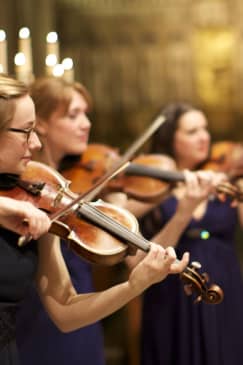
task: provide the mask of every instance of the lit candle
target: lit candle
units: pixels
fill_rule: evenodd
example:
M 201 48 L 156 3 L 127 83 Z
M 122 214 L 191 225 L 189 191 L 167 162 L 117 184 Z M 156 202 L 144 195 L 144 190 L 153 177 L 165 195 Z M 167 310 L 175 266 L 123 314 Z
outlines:
M 14 59 L 15 67 L 15 71 L 16 77 L 18 80 L 23 82 L 27 84 L 29 83 L 29 74 L 26 67 L 26 58 L 24 53 L 20 52 L 16 54 Z
M 62 64 L 64 69 L 64 73 L 63 77 L 66 81 L 71 82 L 75 81 L 74 80 L 74 75 L 73 62 L 72 58 L 65 58 L 64 60 L 63 58 Z
M 24 27 L 19 30 L 19 34 L 18 47 L 19 53 L 23 53 L 25 57 L 25 62 L 24 66 L 23 66 L 27 74 L 29 74 L 29 82 L 32 81 L 33 75 L 33 71 L 32 52 L 32 48 L 31 43 L 30 32 L 29 28 L 25 27 Z
M 6 34 L 4 30 L 0 30 L 0 72 L 6 73 L 8 72 L 7 55 L 7 47 Z
M 46 37 L 46 56 L 50 55 L 48 54 L 53 54 L 56 56 L 57 62 L 58 64 L 59 62 L 59 49 L 58 36 L 56 32 L 49 32 Z
M 62 77 L 64 73 L 64 69 L 62 64 L 56 64 L 53 68 L 53 76 L 58 77 Z
M 47 55 L 45 60 L 46 68 L 46 73 L 48 76 L 52 76 L 53 74 L 53 69 L 54 67 L 57 63 L 57 59 L 55 54 L 50 54 L 48 55 Z

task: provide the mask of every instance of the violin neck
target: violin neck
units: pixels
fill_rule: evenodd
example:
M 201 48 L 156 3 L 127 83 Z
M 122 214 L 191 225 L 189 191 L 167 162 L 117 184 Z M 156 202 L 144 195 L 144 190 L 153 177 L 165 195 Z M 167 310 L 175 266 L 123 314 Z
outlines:
M 143 237 L 131 231 L 127 228 L 121 224 L 100 211 L 100 210 L 96 208 L 89 203 L 83 202 L 79 205 L 78 214 L 83 218 L 98 226 L 107 232 L 110 233 L 122 241 L 122 242 L 130 244 L 140 249 L 145 252 L 148 252 L 150 249 L 150 242 Z
M 146 166 L 134 163 L 132 163 L 126 168 L 125 173 L 127 175 L 133 175 L 137 176 L 150 177 L 167 182 L 175 182 L 184 181 L 185 179 L 183 173 L 179 172 L 170 171 L 159 169 L 161 168 L 156 168 L 148 166 Z

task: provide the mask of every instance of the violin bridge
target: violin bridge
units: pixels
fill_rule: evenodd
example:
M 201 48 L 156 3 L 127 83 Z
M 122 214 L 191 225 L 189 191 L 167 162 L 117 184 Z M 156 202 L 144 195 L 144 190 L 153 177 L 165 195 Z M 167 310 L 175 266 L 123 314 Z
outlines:
M 59 205 L 63 197 L 65 190 L 64 188 L 60 186 L 59 191 L 58 189 L 57 194 L 52 204 L 54 208 L 57 208 Z

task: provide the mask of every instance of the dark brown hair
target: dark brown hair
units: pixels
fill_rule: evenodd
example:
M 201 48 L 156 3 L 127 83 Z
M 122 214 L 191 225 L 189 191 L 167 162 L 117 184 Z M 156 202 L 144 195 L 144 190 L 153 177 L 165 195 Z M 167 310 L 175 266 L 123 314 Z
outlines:
M 168 155 L 174 158 L 173 143 L 174 139 L 174 135 L 178 127 L 179 119 L 186 113 L 192 110 L 196 109 L 189 104 L 181 102 L 182 103 L 174 103 L 170 104 L 161 111 L 161 115 L 165 116 L 165 121 L 153 136 L 151 146 L 151 152 L 156 153 L 163 153 Z

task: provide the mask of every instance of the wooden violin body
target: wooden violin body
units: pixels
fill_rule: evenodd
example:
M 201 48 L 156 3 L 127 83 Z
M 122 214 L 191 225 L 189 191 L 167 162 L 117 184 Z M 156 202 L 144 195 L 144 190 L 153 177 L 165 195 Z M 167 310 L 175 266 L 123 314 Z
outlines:
M 105 174 L 115 161 L 119 159 L 119 155 L 116 150 L 112 148 L 105 145 L 99 144 L 89 144 L 87 148 L 78 161 L 70 168 L 64 169 L 62 172 L 63 177 L 70 181 L 70 189 L 75 192 L 81 193 L 86 191 L 92 186 L 93 186 L 100 177 Z
M 109 184 L 110 191 L 121 191 L 125 193 L 130 197 L 136 200 L 147 202 L 156 202 L 167 196 L 176 181 L 184 180 L 181 174 L 176 174 L 176 167 L 174 161 L 168 156 L 156 154 L 151 154 L 147 155 L 141 155 L 135 158 L 125 171 L 121 175 L 114 179 Z

